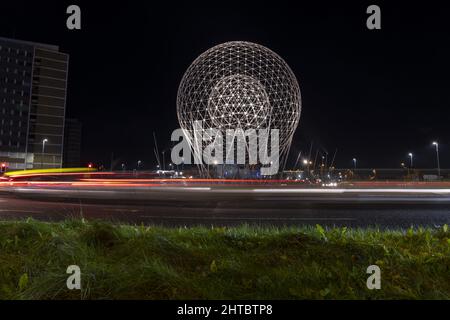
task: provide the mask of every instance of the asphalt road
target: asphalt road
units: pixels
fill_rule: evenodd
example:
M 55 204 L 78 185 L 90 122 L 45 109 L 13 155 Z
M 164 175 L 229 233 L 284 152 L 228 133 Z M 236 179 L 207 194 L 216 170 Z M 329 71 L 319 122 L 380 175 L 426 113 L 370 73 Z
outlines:
M 337 189 L 255 188 L 183 187 L 156 187 L 154 188 L 127 188 L 121 189 L 99 188 L 17 188 L 12 191 L 0 192 L 0 219 L 24 219 L 30 217 L 41 220 L 54 221 L 82 216 L 87 219 L 102 219 L 132 223 L 140 223 L 173 226 L 211 225 L 222 226 L 238 225 L 243 223 L 265 225 L 333 225 L 354 227 L 378 226 L 384 228 L 419 226 L 439 226 L 450 223 L 450 189 L 422 189 L 418 190 L 392 189 L 355 189 L 351 190 Z

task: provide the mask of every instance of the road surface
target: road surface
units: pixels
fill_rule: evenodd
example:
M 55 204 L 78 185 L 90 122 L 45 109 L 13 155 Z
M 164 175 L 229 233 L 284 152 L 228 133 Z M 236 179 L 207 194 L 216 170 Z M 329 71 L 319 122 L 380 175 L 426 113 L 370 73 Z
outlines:
M 55 221 L 70 218 L 103 219 L 119 222 L 154 224 L 170 226 L 214 225 L 219 226 L 227 226 L 243 224 L 276 225 L 313 225 L 318 224 L 330 226 L 373 227 L 391 228 L 417 226 L 439 226 L 450 223 L 450 189 L 347 189 L 331 188 L 307 189 L 275 187 L 271 188 L 232 188 L 213 186 L 136 187 L 118 188 L 98 187 L 84 188 L 64 187 L 52 187 L 42 188 L 36 187 L 16 188 L 0 192 L 0 219 L 24 219 L 30 217 L 40 220 Z

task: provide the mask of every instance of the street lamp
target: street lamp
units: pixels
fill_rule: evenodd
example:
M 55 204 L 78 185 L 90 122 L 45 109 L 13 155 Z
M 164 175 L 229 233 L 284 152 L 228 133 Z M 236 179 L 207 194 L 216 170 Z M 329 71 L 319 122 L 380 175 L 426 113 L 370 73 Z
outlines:
M 412 169 L 413 165 L 413 155 L 414 154 L 410 153 L 408 155 L 410 158 L 410 166 Z
M 356 169 L 357 165 L 357 159 L 356 158 L 352 158 L 354 159 L 352 160 L 354 164 L 354 169 Z
M 44 160 L 43 162 L 45 150 L 45 145 L 48 141 L 48 138 L 47 140 L 46 138 L 42 140 L 42 148 L 41 163 L 41 168 L 45 167 L 44 166 Z
M 138 160 L 137 165 L 137 170 L 139 171 L 140 166 L 142 162 L 141 160 Z
M 431 143 L 435 146 L 436 152 L 437 161 L 438 171 L 438 178 L 440 178 L 440 169 L 439 152 L 439 144 L 440 143 L 436 142 Z

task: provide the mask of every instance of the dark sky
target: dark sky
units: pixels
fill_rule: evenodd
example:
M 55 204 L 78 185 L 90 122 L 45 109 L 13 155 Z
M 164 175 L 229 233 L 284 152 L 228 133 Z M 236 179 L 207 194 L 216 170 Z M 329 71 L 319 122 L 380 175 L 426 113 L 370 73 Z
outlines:
M 374 2 L 348 2 L 298 1 L 220 1 L 118 1 L 15 1 L 0 2 L 0 36 L 54 44 L 70 55 L 69 79 L 67 109 L 68 116 L 78 118 L 83 124 L 82 160 L 109 165 L 111 152 L 131 164 L 140 159 L 149 166 L 154 164 L 152 131 L 156 131 L 160 147 L 169 147 L 170 132 L 178 126 L 176 115 L 176 95 L 179 82 L 191 62 L 202 52 L 219 43 L 232 40 L 252 41 L 268 47 L 283 57 L 297 76 L 302 93 L 302 115 L 292 148 L 292 158 L 300 150 L 308 151 L 310 142 L 331 154 L 337 149 L 337 167 L 351 167 L 351 158 L 356 157 L 361 167 L 399 167 L 402 161 L 407 163 L 407 152 L 414 152 L 417 167 L 435 166 L 435 154 L 430 142 L 436 139 L 440 141 L 441 167 L 449 167 L 450 149 L 450 27 L 447 7 L 428 1 L 420 6 L 396 1 L 396 5 L 378 2 L 382 11 L 382 30 L 371 31 L 366 28 L 366 7 Z M 66 27 L 66 6 L 77 3 L 82 9 L 82 31 L 69 31 Z

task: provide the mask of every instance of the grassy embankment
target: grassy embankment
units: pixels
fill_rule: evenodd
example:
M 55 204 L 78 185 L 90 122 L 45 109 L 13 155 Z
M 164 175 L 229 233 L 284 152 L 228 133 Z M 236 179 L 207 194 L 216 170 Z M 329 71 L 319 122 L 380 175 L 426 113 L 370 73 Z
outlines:
M 261 228 L 245 226 L 234 228 L 169 228 L 121 225 L 104 222 L 67 221 L 63 223 L 45 223 L 32 221 L 0 222 L 0 299 L 179 299 L 417 299 L 450 299 L 450 232 L 446 226 L 435 230 L 412 229 L 403 231 L 352 230 L 343 228 L 325 229 L 319 226 L 312 228 Z M 382 269 L 382 290 L 368 290 L 366 286 L 366 268 L 375 263 Z M 80 266 L 82 274 L 82 290 L 68 290 L 66 268 L 73 264 Z

